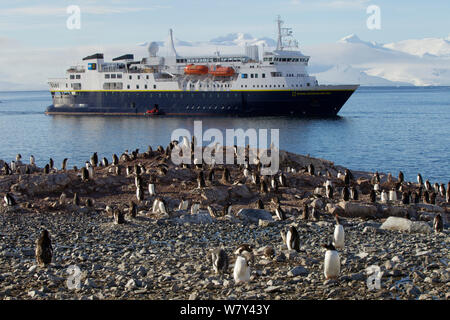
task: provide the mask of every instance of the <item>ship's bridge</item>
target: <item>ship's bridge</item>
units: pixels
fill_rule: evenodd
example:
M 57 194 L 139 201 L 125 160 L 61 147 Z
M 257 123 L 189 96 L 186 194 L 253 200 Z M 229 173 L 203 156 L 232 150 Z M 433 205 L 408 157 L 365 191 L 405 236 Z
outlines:
M 178 58 L 176 60 L 177 63 L 182 64 L 209 63 L 245 63 L 251 60 L 250 59 L 249 57 L 244 55 L 222 55 L 218 56 L 216 55 L 212 55 L 210 56 L 194 56 L 190 57 Z
M 310 57 L 302 54 L 298 51 L 286 51 L 276 50 L 272 52 L 265 52 L 263 59 L 263 63 L 271 65 L 284 64 L 298 64 L 307 66 L 309 61 Z

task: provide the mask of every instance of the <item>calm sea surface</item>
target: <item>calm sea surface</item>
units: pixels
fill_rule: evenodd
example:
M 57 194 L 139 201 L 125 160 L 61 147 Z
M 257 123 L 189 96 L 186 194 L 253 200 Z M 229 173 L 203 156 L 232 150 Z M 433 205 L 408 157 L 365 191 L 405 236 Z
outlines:
M 426 87 L 388 88 L 362 87 L 351 97 L 339 114 L 339 119 L 245 118 L 202 118 L 204 131 L 209 128 L 228 129 L 239 128 L 246 129 L 251 128 L 280 129 L 280 149 L 327 159 L 355 170 L 390 172 L 397 176 L 399 169 L 403 171 L 407 179 L 415 181 L 418 172 L 431 182 L 447 183 L 450 179 L 450 87 Z M 28 164 L 29 155 L 34 155 L 39 166 L 44 166 L 51 156 L 60 169 L 62 159 L 69 158 L 68 167 L 83 165 L 96 150 L 100 158 L 104 156 L 110 160 L 112 154 L 139 148 L 144 152 L 148 146 L 167 145 L 173 130 L 177 128 L 185 128 L 192 131 L 194 118 L 140 118 L 128 117 L 48 116 L 44 114 L 45 108 L 51 104 L 50 92 L 0 92 L 0 159 L 12 161 L 19 152 Z

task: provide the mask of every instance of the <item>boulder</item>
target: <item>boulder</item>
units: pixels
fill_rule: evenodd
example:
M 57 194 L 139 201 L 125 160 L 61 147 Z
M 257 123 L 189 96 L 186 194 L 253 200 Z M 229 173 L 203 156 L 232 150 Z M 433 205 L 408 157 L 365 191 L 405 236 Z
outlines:
M 428 223 L 421 221 L 411 221 L 411 220 L 399 217 L 390 217 L 379 227 L 384 230 L 393 230 L 406 232 L 413 233 L 431 233 L 432 229 Z
M 398 206 L 385 205 L 383 204 L 378 207 L 383 217 L 391 217 L 389 216 L 398 217 L 405 217 L 408 213 L 408 209 L 404 207 Z
M 299 276 L 299 275 L 304 276 L 308 275 L 309 272 L 302 266 L 298 266 L 293 268 L 288 272 L 288 276 L 294 277 Z
M 213 222 L 213 218 L 211 217 L 209 213 L 204 213 L 200 212 L 196 214 L 185 214 L 180 216 L 180 217 L 173 219 L 174 222 L 184 224 L 184 223 L 197 224 L 209 224 Z
M 344 214 L 342 214 L 342 216 L 349 217 L 365 217 L 369 216 L 370 217 L 376 215 L 377 211 L 377 207 L 375 205 L 367 204 L 359 202 L 347 201 L 341 201 L 338 205 L 344 210 Z
M 273 221 L 273 218 L 271 213 L 267 211 L 259 209 L 254 209 L 248 208 L 246 209 L 241 209 L 237 214 L 238 217 L 242 219 L 250 222 L 259 224 L 259 220 L 262 220 Z
M 206 188 L 202 191 L 201 195 L 203 199 L 204 199 L 209 203 L 215 203 L 222 202 L 228 199 L 229 195 L 228 191 L 228 187 L 224 187 L 220 186 L 222 187 L 214 187 Z
M 373 187 L 369 180 L 365 178 L 360 178 L 355 182 L 357 183 L 359 187 L 360 193 L 365 195 L 369 194 Z
M 41 194 L 46 194 L 56 192 L 60 192 L 64 190 L 71 182 L 70 176 L 66 173 L 56 173 L 56 174 L 24 176 L 21 177 L 18 188 L 25 193 L 31 196 Z
M 237 184 L 239 185 L 233 185 L 231 188 L 231 195 L 232 197 L 243 198 L 252 198 L 253 196 L 252 192 L 250 192 L 250 191 L 246 185 L 242 184 Z
M 327 211 L 330 215 L 334 215 L 333 216 L 337 214 L 337 215 L 341 216 L 345 214 L 345 210 L 341 207 L 337 205 L 330 203 L 326 205 L 326 213 Z
M 419 204 L 415 204 L 415 208 L 418 209 L 422 209 L 429 212 L 435 212 L 442 213 L 446 211 L 441 207 L 436 205 L 421 203 Z

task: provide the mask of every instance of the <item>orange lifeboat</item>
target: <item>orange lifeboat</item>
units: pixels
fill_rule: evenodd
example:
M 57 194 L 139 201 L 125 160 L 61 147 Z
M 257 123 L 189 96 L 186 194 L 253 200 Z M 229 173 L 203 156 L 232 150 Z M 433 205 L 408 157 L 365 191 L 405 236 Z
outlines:
M 185 74 L 192 75 L 200 75 L 207 74 L 208 72 L 208 67 L 204 65 L 200 65 L 188 64 L 184 69 Z
M 226 77 L 233 76 L 235 72 L 233 68 L 231 67 L 213 66 L 209 71 L 210 74 L 214 76 L 222 76 Z

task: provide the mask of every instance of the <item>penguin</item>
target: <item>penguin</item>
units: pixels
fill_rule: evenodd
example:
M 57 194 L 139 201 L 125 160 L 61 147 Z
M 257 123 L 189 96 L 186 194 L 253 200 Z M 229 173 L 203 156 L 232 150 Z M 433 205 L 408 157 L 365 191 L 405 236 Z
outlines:
M 227 273 L 228 268 L 229 264 L 228 256 L 224 249 L 222 248 L 215 248 L 211 253 L 211 258 L 213 266 L 214 271 L 218 274 L 222 274 Z
M 434 183 L 433 188 L 434 188 L 434 192 L 437 194 L 439 194 L 439 184 L 438 183 Z
M 44 174 L 49 174 L 50 170 L 49 164 L 46 164 L 44 168 Z
M 155 189 L 155 185 L 153 183 L 149 183 L 148 186 L 149 195 L 151 196 L 155 196 L 156 194 Z
M 193 203 L 191 207 L 191 214 L 198 214 L 200 208 L 200 204 L 198 203 Z
M 215 178 L 214 169 L 215 168 L 211 168 L 208 173 L 207 177 L 207 181 L 211 183 L 213 182 Z
M 426 179 L 425 186 L 426 191 L 430 192 L 432 188 L 430 183 L 428 179 L 427 181 Z
M 52 158 L 50 158 L 49 163 L 49 168 L 51 171 L 54 167 L 54 162 Z
M 260 193 L 267 193 L 268 191 L 267 185 L 265 181 L 263 180 L 262 179 L 260 186 Z
M 350 199 L 350 194 L 349 190 L 347 186 L 344 186 L 342 193 L 343 199 L 345 201 L 349 201 Z
M 345 242 L 345 234 L 344 229 L 341 223 L 340 222 L 338 215 L 335 215 L 335 223 L 336 221 L 333 237 L 333 246 L 334 244 L 335 248 L 342 249 L 344 248 Z
M 306 203 L 303 205 L 303 209 L 302 218 L 304 220 L 308 220 L 309 216 L 309 211 L 308 206 Z
M 127 166 L 126 169 L 126 175 L 128 176 L 132 174 L 132 167 L 131 166 Z
M 248 168 L 244 168 L 243 172 L 243 176 L 246 178 L 248 178 L 250 174 L 250 172 Z
M 30 157 L 30 165 L 33 166 L 35 165 L 35 158 L 32 154 Z
M 16 173 L 17 169 L 17 166 L 15 161 L 11 161 L 10 166 L 10 170 L 11 168 L 12 173 Z
M 351 199 L 354 200 L 358 200 L 358 198 L 359 198 L 357 189 L 355 187 L 351 187 L 350 191 L 351 193 Z
M 278 187 L 277 181 L 274 176 L 271 176 L 271 184 L 270 184 L 272 189 L 276 190 Z
M 373 190 L 376 192 L 380 192 L 381 188 L 379 183 L 376 183 L 374 186 Z
M 228 168 L 224 168 L 222 178 L 222 183 L 225 184 L 230 183 L 231 179 L 230 172 Z
M 142 186 L 143 184 L 143 179 L 140 175 L 136 175 L 135 178 L 135 184 L 136 188 L 138 188 Z
M 59 204 L 61 205 L 65 205 L 66 203 L 67 196 L 65 192 L 62 192 L 59 199 Z
M 251 272 L 250 268 L 249 263 L 246 257 L 239 255 L 236 259 L 233 275 L 234 275 L 234 279 L 237 285 L 238 284 L 244 282 L 249 282 L 250 280 L 250 274 Z
M 125 222 L 125 216 L 123 212 L 118 209 L 115 209 L 113 214 L 114 224 L 124 224 Z
M 166 203 L 165 203 L 164 199 L 160 199 L 158 203 L 158 210 L 159 212 L 164 214 L 168 214 L 167 209 Z
M 347 172 L 349 172 L 347 168 L 345 171 L 344 178 L 344 184 L 347 186 L 351 185 L 350 184 L 350 174 Z
M 85 202 L 85 206 L 88 208 L 92 208 L 93 206 L 93 200 L 89 198 L 87 198 Z
M 313 176 L 314 176 L 314 173 L 315 169 L 313 164 L 311 163 L 310 163 L 307 168 L 308 173 Z
M 129 214 L 131 218 L 135 218 L 137 215 L 137 206 L 134 202 L 130 200 L 129 203 L 128 207 L 129 209 L 128 214 Z
M 376 203 L 376 192 L 372 189 L 370 192 L 370 202 L 372 203 Z
M 91 156 L 90 160 L 90 164 L 93 166 L 91 167 L 97 167 L 98 163 L 98 159 L 97 152 L 93 152 L 95 153 Z
M 342 179 L 342 173 L 339 171 L 338 170 L 337 177 L 338 179 Z
M 50 264 L 52 260 L 53 250 L 49 233 L 46 229 L 42 230 L 39 237 L 36 241 L 35 255 L 37 264 L 42 267 L 45 267 Z
M 433 221 L 433 228 L 436 234 L 443 231 L 443 222 L 442 217 L 440 213 L 436 214 Z
M 450 203 L 450 181 L 447 186 L 446 195 L 446 202 L 449 203 Z
M 25 174 L 31 174 L 31 170 L 29 165 L 26 165 Z
M 232 206 L 230 202 L 227 202 L 224 206 L 222 210 L 222 215 L 224 216 L 233 214 L 232 213 Z
M 288 250 L 294 250 L 298 252 L 300 251 L 300 238 L 297 230 L 294 226 L 290 226 L 289 229 L 286 234 L 286 243 Z
M 275 211 L 276 215 L 281 221 L 286 219 L 286 217 L 285 213 L 282 209 L 280 205 L 281 204 L 278 204 Z
M 397 201 L 397 192 L 394 187 L 393 189 L 389 191 L 389 201 L 393 201 L 391 202 Z
M 435 192 L 431 192 L 430 195 L 430 204 L 431 204 L 435 205 L 436 203 L 436 194 Z
M 287 187 L 287 179 L 284 173 L 281 173 L 279 177 L 280 186 L 285 187 Z
M 81 170 L 81 177 L 82 181 L 88 181 L 89 179 L 89 175 L 88 170 L 84 167 L 82 167 Z
M 140 176 L 141 172 L 140 168 L 138 164 L 134 164 L 134 172 L 136 176 Z
M 184 199 L 185 198 L 182 198 L 179 205 L 178 210 L 182 210 L 186 211 L 187 210 L 189 205 L 189 201 Z
M 423 179 L 420 173 L 418 173 L 417 178 L 417 182 L 419 186 L 422 185 L 423 185 Z
M 62 164 L 62 169 L 60 170 L 65 171 L 66 171 L 67 167 L 67 164 L 68 158 L 64 158 Z
M 340 258 L 338 253 L 336 249 L 332 243 L 328 243 L 330 244 L 324 244 L 322 245 L 326 250 L 324 262 L 324 274 L 326 279 L 337 279 L 339 275 L 340 271 Z
M 423 195 L 424 197 L 424 202 L 428 204 L 430 204 L 430 199 L 429 192 L 426 190 Z
M 102 163 L 103 167 L 107 167 L 109 164 L 109 163 L 106 157 L 103 157 L 102 159 Z
M 196 168 L 197 169 L 201 169 L 202 167 L 202 161 L 196 158 L 195 157 L 194 161 L 193 161 Z
M 398 178 L 398 182 L 403 183 L 404 181 L 404 175 L 402 171 L 399 171 Z
M 388 200 L 388 195 L 386 191 L 384 189 L 381 193 L 381 201 L 382 203 L 386 203 Z
M 261 209 L 262 210 L 264 209 L 264 205 L 261 199 L 258 199 L 257 204 L 257 209 Z
M 327 185 L 325 188 L 325 195 L 326 195 L 328 199 L 333 199 L 333 191 L 334 193 L 333 186 L 331 185 Z
M 73 202 L 73 203 L 75 206 L 79 206 L 80 202 L 80 199 L 77 193 L 74 193 Z
M 121 167 L 120 166 L 116 166 L 114 170 L 115 170 L 115 175 L 117 176 L 121 175 Z
M 445 198 L 446 192 L 446 190 L 444 184 L 442 183 L 439 188 L 439 193 L 441 197 Z
M 89 175 L 89 179 L 93 180 L 94 178 L 94 166 L 93 166 L 89 163 L 87 163 L 87 168 Z
M 200 189 L 206 187 L 206 184 L 204 178 L 203 171 L 199 171 L 197 178 L 197 188 Z
M 141 184 L 138 188 L 137 186 L 136 193 L 136 197 L 138 201 L 138 202 L 142 202 L 144 199 L 144 191 L 142 187 L 142 186 Z
M 113 165 L 117 166 L 119 163 L 119 159 L 116 154 L 113 154 L 112 157 L 112 161 Z
M 159 201 L 161 201 L 157 198 L 153 201 L 152 208 L 152 212 L 154 213 L 158 213 L 159 211 Z
M 319 219 L 319 214 L 317 210 L 313 207 L 311 211 L 311 216 L 314 221 L 318 221 Z
M 377 170 L 374 176 L 374 180 L 376 184 L 379 184 L 381 181 L 378 171 Z
M 211 217 L 218 217 L 218 215 L 214 208 L 208 205 L 207 207 L 208 213 L 209 213 Z
M 7 192 L 4 197 L 4 201 L 7 206 L 15 206 L 17 203 L 15 199 L 11 194 Z
M 420 202 L 420 195 L 416 192 L 414 192 L 413 195 L 413 203 L 415 204 L 419 204 Z
M 409 196 L 408 192 L 403 192 L 402 195 L 402 204 L 407 205 L 410 203 L 410 194 Z
M 254 171 L 253 173 L 252 171 L 252 183 L 256 185 L 260 184 L 260 178 L 259 173 L 258 171 Z

